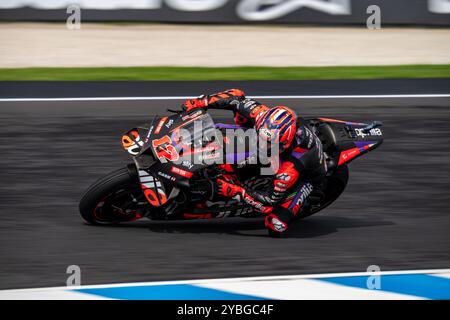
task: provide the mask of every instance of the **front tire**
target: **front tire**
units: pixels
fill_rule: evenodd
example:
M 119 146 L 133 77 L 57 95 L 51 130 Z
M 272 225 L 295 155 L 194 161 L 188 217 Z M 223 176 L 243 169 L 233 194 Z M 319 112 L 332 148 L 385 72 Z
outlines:
M 79 212 L 85 221 L 91 224 L 114 224 L 122 222 L 137 220 L 145 214 L 149 205 L 142 192 L 136 172 L 136 169 L 132 165 L 117 170 L 108 174 L 91 185 L 85 193 L 79 203 Z

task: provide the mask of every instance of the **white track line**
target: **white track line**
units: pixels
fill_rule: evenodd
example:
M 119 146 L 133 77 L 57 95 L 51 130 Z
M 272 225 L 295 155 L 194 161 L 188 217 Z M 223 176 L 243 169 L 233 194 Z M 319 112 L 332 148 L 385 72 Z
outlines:
M 367 272 L 334 273 L 320 274 L 293 275 L 273 276 L 244 277 L 236 278 L 223 278 L 205 279 L 189 280 L 167 281 L 145 282 L 121 283 L 97 285 L 87 285 L 67 287 L 55 287 L 20 289 L 14 289 L 0 290 L 0 292 L 37 291 L 52 289 L 64 289 L 66 290 L 81 289 L 109 288 L 122 287 L 148 286 L 182 284 L 207 284 L 219 282 L 221 283 L 250 281 L 267 281 L 287 280 L 310 279 L 316 279 L 334 277 L 348 277 L 374 275 L 395 275 L 418 274 L 431 274 L 436 275 L 443 274 L 450 275 L 450 269 L 429 269 L 427 270 L 414 270 L 392 271 L 384 271 L 371 273 Z
M 249 98 L 262 99 L 367 99 L 400 98 L 450 98 L 450 93 L 446 93 L 444 94 L 406 94 L 384 95 L 278 95 L 256 96 L 248 96 Z M 37 102 L 68 101 L 66 102 L 75 101 L 135 101 L 156 100 L 154 101 L 163 100 L 179 100 L 195 98 L 194 96 L 145 96 L 141 97 L 75 97 L 53 98 L 0 98 L 0 102 Z

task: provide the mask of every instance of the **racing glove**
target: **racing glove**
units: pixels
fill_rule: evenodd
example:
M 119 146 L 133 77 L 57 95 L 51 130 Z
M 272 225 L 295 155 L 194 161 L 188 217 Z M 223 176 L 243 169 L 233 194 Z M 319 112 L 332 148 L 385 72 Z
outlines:
M 233 198 L 239 201 L 242 201 L 246 203 L 251 206 L 258 211 L 264 214 L 268 214 L 272 211 L 272 207 L 265 205 L 247 193 L 245 189 L 241 186 L 237 185 L 231 180 L 224 175 L 224 179 L 220 179 L 220 178 L 216 180 L 216 186 L 217 190 L 216 193 L 222 196 L 229 198 Z
M 234 198 L 239 200 L 240 201 L 243 197 L 245 193 L 245 189 L 242 187 L 238 185 L 234 184 L 232 180 L 226 178 L 222 179 L 218 178 L 216 181 L 217 190 L 217 194 L 229 198 Z
M 188 99 L 182 103 L 181 108 L 182 106 L 182 109 L 188 112 L 198 108 L 206 108 L 208 105 L 208 96 L 202 95 L 197 98 L 192 99 Z

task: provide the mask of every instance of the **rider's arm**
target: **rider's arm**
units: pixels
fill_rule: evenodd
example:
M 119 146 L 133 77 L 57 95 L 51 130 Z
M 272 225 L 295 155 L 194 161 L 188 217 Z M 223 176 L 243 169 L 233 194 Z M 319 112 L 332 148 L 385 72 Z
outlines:
M 286 199 L 288 190 L 298 181 L 299 173 L 292 162 L 286 160 L 280 167 L 273 180 L 273 184 L 269 190 L 265 191 L 254 190 L 250 188 L 246 188 L 233 184 L 232 182 L 219 179 L 218 184 L 219 189 L 218 193 L 224 196 L 231 197 L 240 196 L 242 200 L 253 207 L 257 210 L 266 214 L 272 212 L 273 207 Z
M 182 104 L 188 111 L 197 108 L 202 108 L 225 109 L 234 111 L 236 123 L 240 125 L 253 126 L 256 118 L 259 113 L 267 110 L 270 108 L 253 99 L 247 98 L 242 90 L 236 89 L 231 89 L 226 91 L 217 93 L 210 95 L 204 95 L 194 99 L 187 100 Z

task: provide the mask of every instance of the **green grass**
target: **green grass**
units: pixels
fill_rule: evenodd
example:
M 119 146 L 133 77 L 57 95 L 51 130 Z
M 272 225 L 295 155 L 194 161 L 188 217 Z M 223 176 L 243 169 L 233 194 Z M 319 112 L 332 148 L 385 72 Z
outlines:
M 375 79 L 398 78 L 450 78 L 450 65 L 403 65 L 401 66 L 365 66 L 321 67 L 225 67 L 221 68 L 199 67 L 133 67 L 89 68 L 34 68 L 0 69 L 0 81 L 51 80 L 71 80 L 75 81 L 92 80 L 104 81 L 125 80 L 186 80 L 190 81 L 201 80 L 290 80 L 313 79 Z

